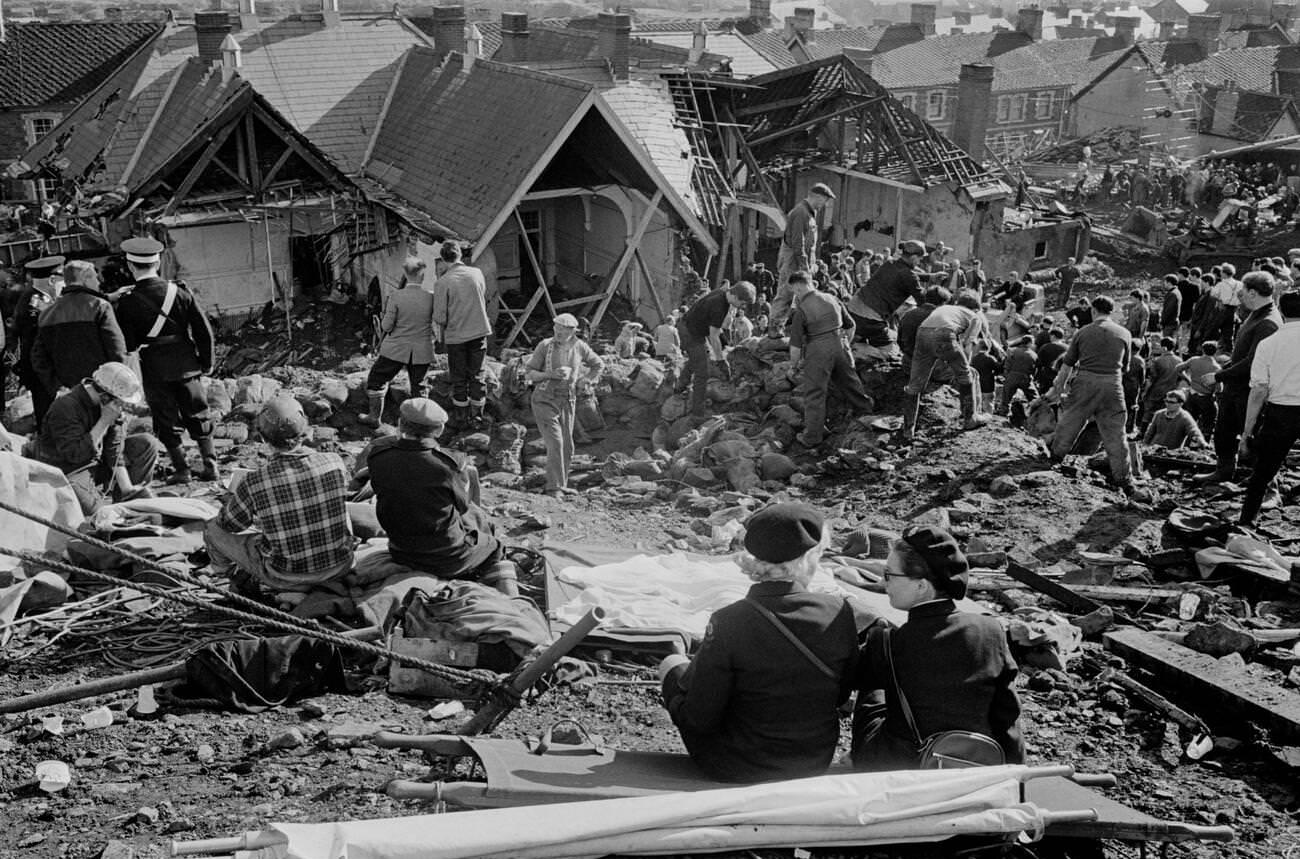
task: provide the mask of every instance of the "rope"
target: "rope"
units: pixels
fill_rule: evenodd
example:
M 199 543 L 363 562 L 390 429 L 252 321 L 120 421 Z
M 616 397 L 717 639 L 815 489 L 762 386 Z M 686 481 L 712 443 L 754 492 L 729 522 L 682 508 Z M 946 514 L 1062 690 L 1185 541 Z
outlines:
M 464 670 L 438 664 L 365 642 L 359 641 L 322 628 L 312 629 L 303 628 L 295 617 L 292 623 L 212 603 L 186 593 L 173 593 L 142 582 L 133 582 L 130 587 L 143 593 L 192 607 L 205 609 L 247 622 L 259 624 L 333 644 L 341 648 L 387 659 L 402 665 L 423 670 L 432 675 L 461 687 L 474 688 L 476 697 L 481 697 L 499 684 L 500 679 L 495 673 L 481 669 Z M 12 549 L 0 546 L 1 554 L 71 575 L 77 575 L 120 586 L 121 580 L 111 575 L 49 558 L 30 551 Z
M 292 624 L 304 633 L 325 630 L 317 621 L 300 618 L 238 594 L 230 592 L 203 581 L 189 573 L 173 567 L 168 567 L 146 557 L 21 508 L 0 498 L 0 509 L 29 520 L 100 549 L 119 555 L 149 570 L 215 594 L 256 614 Z M 120 585 L 122 581 L 114 579 L 113 584 Z

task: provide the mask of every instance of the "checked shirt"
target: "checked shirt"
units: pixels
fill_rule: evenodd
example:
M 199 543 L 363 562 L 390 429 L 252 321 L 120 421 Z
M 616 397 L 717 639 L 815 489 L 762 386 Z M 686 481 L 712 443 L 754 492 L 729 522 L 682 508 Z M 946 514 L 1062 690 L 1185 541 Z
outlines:
M 233 534 L 253 528 L 262 532 L 260 548 L 268 568 L 280 577 L 301 581 L 309 581 L 327 571 L 335 570 L 350 559 L 353 539 L 349 525 L 346 504 L 347 471 L 338 455 L 301 448 L 280 452 L 262 468 L 239 482 L 227 499 L 217 524 Z

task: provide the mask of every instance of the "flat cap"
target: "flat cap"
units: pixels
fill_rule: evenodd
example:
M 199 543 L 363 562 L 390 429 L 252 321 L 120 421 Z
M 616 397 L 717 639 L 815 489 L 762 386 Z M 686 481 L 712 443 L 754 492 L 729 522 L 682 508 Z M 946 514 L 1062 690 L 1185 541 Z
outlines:
M 164 248 L 163 243 L 148 237 L 136 237 L 122 241 L 121 249 L 129 262 L 146 264 L 158 261 Z
M 916 254 L 923 255 L 928 253 L 924 242 L 916 240 L 907 240 L 900 243 L 899 248 L 900 252 L 907 254 Z
M 792 503 L 782 503 L 768 506 L 753 514 L 746 523 L 744 542 L 745 549 L 757 559 L 771 563 L 783 563 L 800 557 L 820 543 L 823 529 L 823 519 L 817 511 L 807 505 Z
M 817 194 L 831 200 L 836 199 L 836 195 L 832 191 L 829 186 L 823 183 L 815 183 L 809 190 L 809 194 Z
M 445 426 L 448 420 L 448 414 L 438 403 L 431 399 L 419 397 L 406 399 L 399 408 L 399 415 L 401 419 L 411 424 L 422 426 L 435 427 Z
M 573 314 L 567 313 L 563 313 L 554 317 L 553 324 L 560 325 L 577 329 L 579 327 L 579 323 L 577 319 Z
M 47 277 L 59 269 L 65 264 L 66 257 L 59 255 L 36 259 L 25 263 L 24 268 L 29 272 L 32 277 Z

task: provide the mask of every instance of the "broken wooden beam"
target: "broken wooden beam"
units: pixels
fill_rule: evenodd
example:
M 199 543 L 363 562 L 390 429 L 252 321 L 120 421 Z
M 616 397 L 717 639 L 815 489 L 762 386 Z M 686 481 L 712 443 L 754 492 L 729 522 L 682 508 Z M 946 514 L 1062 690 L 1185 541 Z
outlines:
M 1119 686 L 1171 720 L 1191 731 L 1208 735 L 1211 733 L 1203 720 L 1172 703 L 1169 699 L 1117 669 L 1106 669 L 1099 678 L 1102 682 L 1108 682 Z
M 1164 607 L 1177 603 L 1185 591 L 1181 589 L 1156 587 L 1145 585 L 1100 585 L 1076 584 L 1068 586 L 1072 592 L 1083 598 L 1102 603 L 1109 602 L 1129 603 Z M 988 592 L 1024 588 L 1027 584 L 1000 573 L 972 572 L 968 584 L 969 591 Z
M 1038 592 L 1050 597 L 1073 611 L 1083 614 L 1093 612 L 1101 607 L 1101 603 L 1082 596 L 1066 586 L 1047 578 L 1012 560 L 1009 560 L 1006 572 L 1008 576 Z
M 1293 744 L 1300 742 L 1300 695 L 1276 683 L 1221 664 L 1215 659 L 1143 630 L 1121 630 L 1104 634 L 1103 640 L 1107 649 L 1150 672 L 1157 680 L 1185 693 L 1185 700 L 1196 700 L 1201 706 L 1214 709 L 1215 713 L 1230 714 L 1253 721 L 1270 730 L 1278 742 Z

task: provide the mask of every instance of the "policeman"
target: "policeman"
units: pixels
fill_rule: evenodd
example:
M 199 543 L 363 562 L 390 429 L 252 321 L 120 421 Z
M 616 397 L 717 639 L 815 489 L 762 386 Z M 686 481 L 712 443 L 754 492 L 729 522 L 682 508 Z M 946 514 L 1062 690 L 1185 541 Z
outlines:
M 30 261 L 24 265 L 29 278 L 29 285 L 20 291 L 13 319 L 13 329 L 19 341 L 16 369 L 20 382 L 31 392 L 36 425 L 39 430 L 56 392 L 48 388 L 33 365 L 32 357 L 38 334 L 38 322 L 41 315 L 58 298 L 62 288 L 62 269 L 66 258 L 62 256 L 52 256 Z
M 212 426 L 200 376 L 213 370 L 213 335 L 205 316 L 192 294 L 174 282 L 158 277 L 163 245 L 152 238 L 140 237 L 121 242 L 135 285 L 119 299 L 116 312 L 129 351 L 139 350 L 145 399 L 150 409 L 155 433 L 167 450 L 174 468 L 168 484 L 188 483 L 192 476 L 181 444 L 180 427 L 186 429 L 199 448 L 203 463 L 200 480 L 215 481 L 219 475 L 211 436 Z
M 852 340 L 854 324 L 835 297 L 813 289 L 809 272 L 799 271 L 790 276 L 788 287 L 792 294 L 794 311 L 789 329 L 791 361 L 801 372 L 804 389 L 805 413 L 805 429 L 797 439 L 807 447 L 817 447 L 822 443 L 825 430 L 826 404 L 831 382 L 859 414 L 871 413 L 874 403 L 866 395 L 846 343 Z

